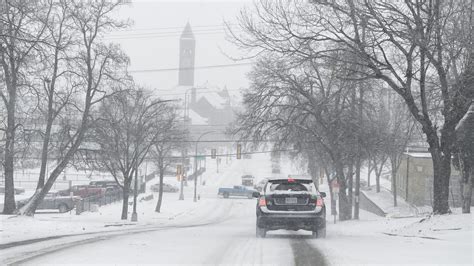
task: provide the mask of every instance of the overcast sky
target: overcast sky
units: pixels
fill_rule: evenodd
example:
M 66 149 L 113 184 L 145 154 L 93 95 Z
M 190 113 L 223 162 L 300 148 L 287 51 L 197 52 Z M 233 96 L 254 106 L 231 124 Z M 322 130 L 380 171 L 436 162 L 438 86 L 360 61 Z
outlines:
M 188 20 L 191 25 L 196 39 L 196 56 L 195 67 L 225 65 L 237 63 L 241 64 L 246 62 L 234 62 L 224 54 L 239 55 L 235 47 L 225 39 L 224 21 L 234 24 L 236 17 L 244 6 L 252 6 L 252 1 L 231 1 L 227 0 L 215 1 L 175 1 L 136 1 L 132 0 L 132 4 L 124 5 L 119 12 L 120 18 L 130 18 L 133 22 L 133 26 L 126 30 L 114 33 L 106 38 L 108 40 L 120 43 L 123 49 L 129 56 L 131 60 L 130 69 L 137 83 L 141 84 L 151 89 L 156 89 L 159 94 L 169 97 L 173 95 L 173 88 L 177 85 L 178 71 L 169 69 L 177 69 L 179 61 L 179 37 Z M 195 86 L 209 85 L 222 87 L 226 86 L 232 92 L 236 93 L 239 88 L 248 86 L 245 74 L 250 69 L 250 65 L 239 65 L 241 66 L 199 69 L 195 70 Z

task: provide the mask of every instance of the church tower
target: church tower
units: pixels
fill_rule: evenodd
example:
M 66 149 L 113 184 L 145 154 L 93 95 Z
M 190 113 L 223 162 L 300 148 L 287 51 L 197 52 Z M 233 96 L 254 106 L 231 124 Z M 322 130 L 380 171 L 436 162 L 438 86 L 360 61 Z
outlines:
M 188 22 L 185 27 L 181 35 L 180 40 L 180 47 L 179 70 L 179 79 L 178 86 L 194 86 L 194 72 L 195 50 L 195 40 L 194 35 L 191 29 L 189 22 Z

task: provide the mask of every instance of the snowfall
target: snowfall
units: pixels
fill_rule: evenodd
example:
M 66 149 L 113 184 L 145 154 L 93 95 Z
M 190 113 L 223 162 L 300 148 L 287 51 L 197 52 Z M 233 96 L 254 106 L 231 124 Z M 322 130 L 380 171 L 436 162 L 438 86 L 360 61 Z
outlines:
M 304 259 L 321 253 L 323 264 L 332 265 L 381 265 L 385 264 L 422 265 L 473 265 L 473 218 L 471 214 L 461 214 L 460 209 L 453 209 L 453 213 L 448 215 L 433 215 L 416 212 L 400 199 L 399 208 L 390 207 L 389 180 L 384 180 L 381 194 L 369 191 L 367 195 L 381 206 L 387 214 L 385 218 L 362 210 L 359 220 L 343 221 L 335 220 L 327 211 L 327 237 L 323 239 L 313 239 L 308 231 L 270 231 L 264 239 L 255 237 L 255 199 L 234 198 L 226 199 L 217 196 L 218 188 L 239 185 L 241 175 L 252 174 L 258 179 L 271 176 L 271 161 L 267 154 L 256 154 L 251 159 L 223 162 L 217 170 L 212 160 L 207 166 L 207 170 L 202 177 L 205 185 L 198 184 L 199 201 L 193 202 L 193 186 L 191 182 L 184 189 L 184 200 L 178 200 L 179 193 L 165 193 L 161 213 L 154 212 L 158 194 L 151 192 L 139 195 L 137 204 L 138 222 L 127 221 L 120 220 L 121 202 L 100 207 L 96 212 L 75 213 L 41 212 L 32 217 L 23 217 L 11 215 L 0 215 L 0 260 L 1 265 L 18 264 L 45 265 L 64 264 L 93 264 L 103 265 L 132 264 L 136 265 L 149 264 L 207 264 L 298 265 L 311 264 Z M 302 172 L 288 159 L 282 162 L 282 177 Z M 174 177 L 165 177 L 165 183 L 178 184 Z M 328 192 L 327 184 L 322 184 L 319 190 Z M 149 193 L 155 197 L 151 200 L 143 200 Z M 147 183 L 148 187 L 157 182 L 156 178 Z M 324 201 L 330 211 L 330 199 Z

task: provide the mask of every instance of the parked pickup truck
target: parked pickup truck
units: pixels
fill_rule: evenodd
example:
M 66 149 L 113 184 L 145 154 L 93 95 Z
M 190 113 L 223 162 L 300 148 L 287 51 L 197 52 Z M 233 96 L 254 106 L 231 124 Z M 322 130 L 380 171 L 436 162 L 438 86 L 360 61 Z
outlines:
M 80 199 L 80 197 L 74 196 L 62 196 L 57 193 L 59 192 L 50 192 L 45 195 L 45 196 L 42 202 L 38 205 L 37 210 L 50 209 L 55 209 L 62 213 L 72 210 Z M 26 200 L 21 200 L 17 202 L 17 204 L 18 208 L 19 208 L 25 205 L 28 201 L 28 199 L 24 199 Z
M 222 195 L 224 198 L 228 198 L 230 196 L 238 196 L 243 197 L 252 198 L 253 193 L 257 191 L 256 190 L 248 188 L 244 186 L 235 186 L 232 188 L 219 188 L 218 191 L 218 195 Z

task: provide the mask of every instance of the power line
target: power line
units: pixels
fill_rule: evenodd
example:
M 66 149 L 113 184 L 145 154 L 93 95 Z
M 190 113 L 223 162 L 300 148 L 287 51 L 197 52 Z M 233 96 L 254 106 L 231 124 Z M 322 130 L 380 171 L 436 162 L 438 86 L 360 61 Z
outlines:
M 172 96 L 181 95 L 181 96 L 185 93 L 170 93 L 168 94 L 158 94 L 157 96 Z M 214 91 L 210 91 L 202 92 L 197 91 L 196 94 L 209 94 L 218 92 L 222 92 L 223 91 L 215 90 Z M 241 91 L 241 89 L 233 89 L 231 90 L 227 90 L 230 91 Z
M 172 39 L 169 37 L 173 37 L 173 39 L 180 36 L 180 34 L 165 34 L 161 35 L 151 34 L 148 36 L 149 35 L 139 36 L 134 36 L 114 37 L 110 36 L 106 37 L 103 37 L 104 40 L 111 40 L 130 39 L 147 39 L 151 38 L 162 39 Z M 223 32 L 214 32 L 200 33 L 196 35 L 211 35 L 222 34 L 225 32 L 221 31 Z
M 217 65 L 199 66 L 195 67 L 181 68 L 172 68 L 152 69 L 130 70 L 129 72 L 132 73 L 139 73 L 158 72 L 175 71 L 184 70 L 188 70 L 205 69 L 220 68 L 235 67 L 245 65 L 250 65 L 253 63 L 249 62 L 244 63 L 224 64 Z
M 116 33 L 112 33 L 103 37 L 104 38 L 108 39 L 109 38 L 119 38 L 137 36 L 158 36 L 163 35 L 161 36 L 179 35 L 179 37 L 182 33 L 182 31 L 154 31 L 156 32 L 129 33 L 125 33 L 125 34 L 121 33 L 117 34 Z M 192 31 L 194 35 L 197 35 L 209 33 L 225 33 L 227 28 L 221 27 L 220 28 L 210 29 L 194 30 Z M 240 29 L 236 31 L 241 31 Z
M 184 26 L 174 26 L 172 27 L 163 27 L 143 28 L 129 28 L 120 30 L 117 32 L 130 31 L 136 31 L 157 30 L 176 29 L 180 30 L 184 29 Z M 203 25 L 191 26 L 192 29 L 206 28 L 221 27 L 226 27 L 226 25 L 222 24 L 214 24 L 212 25 Z M 233 26 L 238 24 L 226 24 L 229 26 Z

